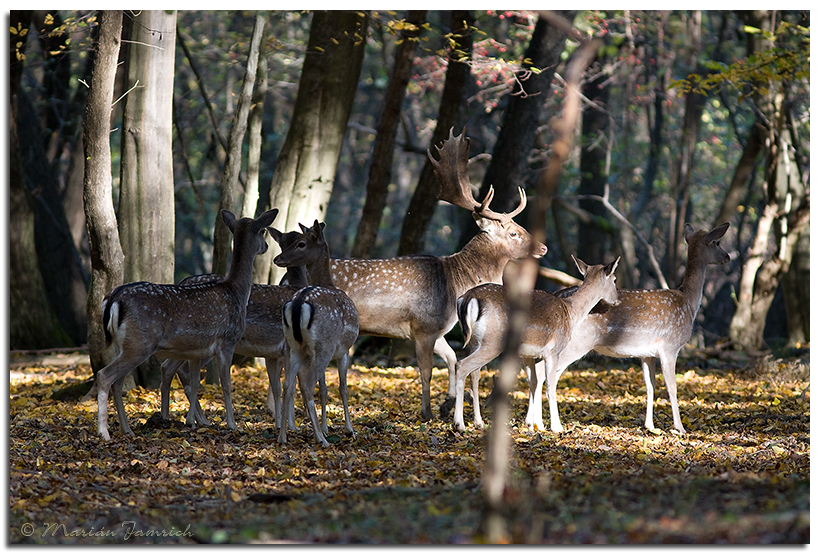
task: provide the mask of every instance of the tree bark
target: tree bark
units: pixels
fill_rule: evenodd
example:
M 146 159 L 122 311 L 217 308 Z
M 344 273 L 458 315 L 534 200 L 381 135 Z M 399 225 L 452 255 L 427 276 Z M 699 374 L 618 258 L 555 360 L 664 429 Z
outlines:
M 459 61 L 461 59 L 471 59 L 473 49 L 473 39 L 472 28 L 475 21 L 473 14 L 468 11 L 453 10 L 451 17 L 450 29 L 454 36 L 455 46 L 448 54 L 448 64 L 436 126 L 431 142 L 430 149 L 448 138 L 450 129 L 455 127 L 456 133 L 464 124 L 463 118 L 464 90 L 471 71 L 469 64 Z M 402 226 L 397 254 L 401 256 L 422 252 L 424 248 L 424 237 L 437 204 L 438 182 L 434 174 L 432 163 L 426 159 L 418 183 L 410 201 Z
M 12 11 L 10 17 L 11 38 L 10 61 L 10 99 L 9 214 L 9 309 L 10 349 L 36 349 L 52 347 L 58 344 L 68 345 L 72 342 L 62 329 L 48 302 L 44 283 L 40 273 L 34 241 L 35 231 L 35 220 L 31 195 L 26 184 L 17 129 L 17 109 L 22 71 L 23 57 L 25 53 L 31 16 L 30 11 Z
M 401 43 L 397 45 L 393 70 L 391 77 L 384 95 L 385 100 L 375 140 L 366 189 L 366 198 L 353 246 L 351 256 L 359 258 L 367 257 L 376 240 L 382 216 L 387 199 L 388 187 L 391 177 L 396 134 L 400 120 L 401 111 L 414 60 L 427 10 L 412 10 L 408 12 L 406 21 L 414 27 L 398 33 Z
M 500 131 L 492 152 L 492 158 L 483 179 L 477 198 L 484 198 L 492 184 L 495 190 L 493 209 L 500 212 L 509 212 L 517 205 L 519 197 L 517 192 L 518 186 L 525 187 L 531 176 L 528 166 L 528 158 L 535 144 L 535 131 L 545 120 L 544 106 L 551 95 L 551 83 L 566 43 L 566 33 L 543 17 L 539 17 L 521 64 L 522 70 L 518 72 L 521 90 L 519 94 L 510 95 Z M 465 244 L 474 234 L 473 225 L 469 222 L 464 225 L 460 243 Z M 571 24 L 577 11 L 556 11 L 556 15 Z M 528 74 L 533 68 L 541 71 L 537 73 Z
M 106 293 L 123 282 L 123 256 L 112 198 L 111 155 L 109 139 L 111 126 L 110 121 L 122 23 L 122 12 L 118 10 L 100 12 L 100 31 L 96 46 L 96 54 L 84 124 L 84 134 L 83 138 L 85 157 L 84 188 L 84 202 L 92 267 L 92 278 L 87 300 L 88 326 L 88 344 L 91 364 L 95 373 L 113 359 L 112 352 L 106 352 L 102 325 L 101 308 L 102 299 Z
M 256 17 L 251 39 L 250 49 L 242 87 L 228 140 L 227 156 L 220 183 L 220 203 L 214 224 L 214 238 L 213 273 L 222 275 L 227 273 L 232 247 L 232 236 L 227 226 L 222 223 L 221 210 L 228 210 L 235 214 L 241 206 L 236 192 L 241 168 L 242 146 L 248 123 L 248 117 L 252 101 L 253 90 L 257 73 L 260 45 L 267 17 L 261 10 Z
M 608 104 L 609 100 L 609 88 L 606 83 L 609 76 L 602 73 L 596 78 L 585 83 L 582 91 L 589 103 L 585 106 L 582 116 L 582 139 L 580 161 L 581 175 L 578 191 L 580 195 L 591 195 L 604 196 L 608 179 L 607 166 L 610 119 Z M 578 230 L 576 251 L 579 258 L 589 263 L 596 264 L 604 263 L 605 258 L 611 257 L 612 245 L 611 234 L 604 229 L 612 226 L 607 223 L 607 211 L 600 201 L 588 199 L 581 199 L 578 206 L 592 215 L 596 223 L 585 225 L 579 225 Z M 569 252 L 564 252 L 564 260 L 567 267 L 573 267 Z
M 285 231 L 298 229 L 298 223 L 310 224 L 316 219 L 323 220 L 332 188 L 339 156 L 357 86 L 363 58 L 368 15 L 354 11 L 332 12 L 318 11 L 313 14 L 309 39 L 299 83 L 299 88 L 290 127 L 276 165 L 267 206 L 280 209 L 276 227 Z M 272 264 L 273 248 L 266 253 L 255 258 L 255 271 L 262 283 L 277 283 L 285 272 Z
M 262 140 L 262 128 L 265 103 L 268 87 L 267 71 L 268 71 L 267 57 L 260 51 L 257 69 L 256 80 L 248 122 L 248 152 L 247 175 L 243 205 L 241 212 L 241 217 L 256 217 L 257 207 L 259 196 L 259 181 Z

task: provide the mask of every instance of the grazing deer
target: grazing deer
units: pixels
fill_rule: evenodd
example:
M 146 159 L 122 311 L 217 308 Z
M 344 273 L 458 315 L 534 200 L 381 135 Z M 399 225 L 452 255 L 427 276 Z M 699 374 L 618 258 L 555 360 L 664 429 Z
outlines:
M 268 285 L 252 284 L 248 302 L 244 332 L 233 352 L 243 356 L 264 357 L 269 380 L 269 386 L 266 404 L 274 419 L 278 428 L 284 420 L 281 414 L 281 376 L 285 363 L 285 340 L 282 328 L 282 307 L 301 288 L 308 284 L 304 266 L 294 266 L 288 268 L 279 285 Z M 191 376 L 198 377 L 198 370 L 192 372 L 186 360 L 166 359 L 162 364 L 161 403 L 161 418 L 167 420 L 169 415 L 170 386 L 174 375 L 178 375 L 187 397 Z M 298 232 L 283 233 L 274 228 L 267 228 L 271 235 L 283 250 L 303 235 Z M 222 275 L 209 274 L 192 276 L 181 281 L 178 285 L 193 285 L 223 280 Z M 200 406 L 196 406 L 197 412 L 197 423 L 209 424 Z M 292 429 L 296 429 L 292 412 L 287 419 Z M 211 359 L 206 359 L 203 364 L 207 364 Z
M 250 293 L 254 256 L 266 252 L 265 230 L 274 220 L 279 210 L 274 209 L 266 212 L 256 219 L 244 218 L 237 220 L 230 211 L 221 210 L 222 219 L 234 236 L 234 247 L 230 269 L 224 280 L 192 286 L 164 285 L 145 282 L 130 283 L 118 287 L 107 294 L 102 303 L 103 321 L 107 346 L 114 344 L 119 352 L 115 359 L 97 373 L 98 431 L 104 440 L 109 440 L 107 403 L 109 392 L 113 384 L 114 400 L 123 432 L 132 436 L 122 401 L 122 385 L 127 374 L 151 355 L 191 360 L 191 367 L 202 368 L 202 360 L 216 356 L 229 428 L 236 429 L 231 401 L 230 369 L 233 351 L 244 330 L 247 304 Z M 197 387 L 199 379 L 191 379 L 187 424 L 196 426 Z
M 681 434 L 685 433 L 681 420 L 677 399 L 676 374 L 676 360 L 681 349 L 690 339 L 695 318 L 701 303 L 707 266 L 728 263 L 730 255 L 720 247 L 720 240 L 729 228 L 728 221 L 709 231 L 695 229 L 686 223 L 684 236 L 688 246 L 687 262 L 682 282 L 678 289 L 644 290 L 620 290 L 618 295 L 619 303 L 603 313 L 591 313 L 575 332 L 559 359 L 559 376 L 568 366 L 591 350 L 612 357 L 640 357 L 646 388 L 646 409 L 645 428 L 654 431 L 653 410 L 656 371 L 655 358 L 660 359 L 662 373 L 669 397 L 675 429 Z
M 284 250 L 273 260 L 277 266 L 286 267 L 304 265 L 310 286 L 301 289 L 283 308 L 283 326 L 289 354 L 285 372 L 284 395 L 282 410 L 293 410 L 296 379 L 298 377 L 305 408 L 311 420 L 317 442 L 325 446 L 330 446 L 325 436 L 328 432 L 326 410 L 326 388 L 321 387 L 322 417 L 321 428 L 317 417 L 314 400 L 314 388 L 321 381 L 331 360 L 337 360 L 340 389 L 347 431 L 355 436 L 349 414 L 347 388 L 347 371 L 350 364 L 349 351 L 359 334 L 359 319 L 356 306 L 343 291 L 335 287 L 330 271 L 329 250 L 323 234 L 323 225 L 316 221 L 310 229 L 300 224 L 304 237 Z M 284 445 L 287 441 L 286 425 L 280 427 L 278 442 Z
M 352 299 L 358 310 L 361 334 L 414 340 L 422 385 L 421 419 L 428 420 L 432 418 L 430 391 L 434 351 L 447 362 L 449 375 L 448 398 L 455 396 L 455 354 L 444 337 L 457 321 L 456 301 L 465 292 L 481 283 L 500 283 L 504 268 L 509 260 L 529 256 L 532 238 L 526 230 L 511 219 L 526 207 L 526 195 L 519 187 L 520 204 L 511 214 L 497 213 L 488 208 L 494 193 L 492 186 L 482 203 L 474 199 L 468 173 L 469 139 L 462 134 L 455 138 L 451 129 L 449 138 L 436 148 L 441 158 L 437 160 L 427 151 L 440 185 L 439 199 L 471 211 L 480 232 L 456 254 L 441 257 L 423 256 L 410 256 L 379 260 L 363 259 L 334 259 L 330 266 L 333 282 Z M 539 243 L 534 250 L 537 258 L 546 253 L 547 247 Z
M 618 302 L 614 271 L 619 259 L 607 265 L 588 265 L 573 256 L 579 271 L 584 277 L 584 281 L 570 298 L 559 298 L 546 291 L 534 290 L 531 299 L 528 321 L 519 351 L 527 366 L 532 368 L 537 357 L 544 361 L 529 373 L 529 404 L 526 420 L 529 429 L 543 429 L 542 408 L 542 385 L 547 380 L 551 428 L 554 433 L 563 431 L 558 412 L 556 390 L 559 373 L 559 357 L 592 308 L 602 300 L 610 305 Z M 503 351 L 508 309 L 503 286 L 495 284 L 486 284 L 472 289 L 459 299 L 459 321 L 465 334 L 465 344 L 471 353 L 456 364 L 456 392 L 453 424 L 456 430 L 463 431 L 465 427 L 463 419 L 463 396 L 466 377 L 494 359 Z M 483 428 L 474 378 L 473 395 L 474 423 L 477 428 Z

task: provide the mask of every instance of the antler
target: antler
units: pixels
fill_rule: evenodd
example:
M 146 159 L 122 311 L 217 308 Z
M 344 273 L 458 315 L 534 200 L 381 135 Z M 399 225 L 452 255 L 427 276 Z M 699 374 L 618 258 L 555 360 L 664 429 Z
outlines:
M 473 196 L 471 184 L 469 180 L 467 165 L 470 139 L 465 136 L 465 130 L 456 138 L 451 127 L 448 139 L 442 142 L 441 146 L 434 146 L 439 155 L 440 160 L 436 160 L 428 148 L 428 156 L 434 168 L 434 172 L 440 184 L 440 189 L 437 199 L 442 200 L 457 206 L 470 210 L 483 217 L 504 223 L 508 222 L 526 207 L 526 196 L 523 189 L 519 187 L 520 204 L 513 212 L 507 214 L 494 212 L 489 207 L 494 195 L 494 190 L 491 185 L 482 203 L 477 202 Z

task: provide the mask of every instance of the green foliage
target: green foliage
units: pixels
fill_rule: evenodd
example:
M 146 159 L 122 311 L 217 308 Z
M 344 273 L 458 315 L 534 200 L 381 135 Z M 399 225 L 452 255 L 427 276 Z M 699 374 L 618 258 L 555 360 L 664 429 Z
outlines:
M 745 32 L 751 34 L 761 34 L 771 46 L 766 51 L 752 53 L 744 59 L 728 64 L 713 60 L 705 62 L 704 66 L 710 73 L 704 77 L 694 72 L 685 79 L 676 80 L 670 85 L 682 93 L 694 91 L 704 95 L 723 84 L 727 84 L 738 91 L 740 101 L 751 94 L 767 95 L 772 84 L 790 81 L 808 80 L 810 75 L 810 28 L 783 21 L 774 33 L 749 26 L 744 27 Z

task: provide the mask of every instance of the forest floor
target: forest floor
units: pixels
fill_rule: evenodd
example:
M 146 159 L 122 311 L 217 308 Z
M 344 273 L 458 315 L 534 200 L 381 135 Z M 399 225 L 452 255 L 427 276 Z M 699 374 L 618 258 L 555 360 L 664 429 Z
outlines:
M 318 447 L 297 398 L 297 431 L 288 434 L 288 445 L 277 445 L 272 417 L 265 409 L 267 378 L 263 367 L 251 365 L 233 368 L 233 401 L 239 431 L 227 431 L 219 386 L 203 385 L 199 394 L 212 425 L 192 430 L 183 426 L 187 403 L 176 379 L 172 391 L 171 424 L 159 422 L 159 391 L 136 388 L 126 393 L 125 404 L 135 436 L 129 439 L 120 434 L 112 402 L 109 409 L 112 442 L 103 442 L 95 432 L 96 401 L 57 401 L 51 392 L 92 376 L 86 357 L 20 358 L 11 353 L 9 405 L 9 544 L 175 543 L 359 543 L 404 544 L 481 542 L 482 493 L 480 484 L 484 454 L 484 432 L 472 428 L 472 407 L 465 406 L 466 433 L 454 433 L 450 420 L 421 421 L 419 372 L 411 365 L 395 367 L 382 355 L 355 359 L 348 378 L 355 439 L 345 433 L 335 370 L 328 371 L 330 447 Z M 686 435 L 673 433 L 670 407 L 660 375 L 655 410 L 656 433 L 644 430 L 645 390 L 638 361 L 588 357 L 568 370 L 559 383 L 558 398 L 565 433 L 530 433 L 523 424 L 527 401 L 524 375 L 511 399 L 513 447 L 508 495 L 511 542 L 566 544 L 601 543 L 806 543 L 810 542 L 810 430 L 809 349 L 806 345 L 786 357 L 757 359 L 690 351 L 678 361 L 678 392 Z M 446 396 L 447 369 L 433 371 L 433 411 Z M 490 394 L 491 372 L 482 371 L 481 398 Z M 493 414 L 484 409 L 484 424 L 491 424 Z

